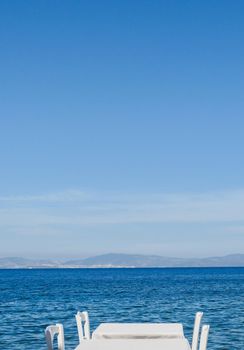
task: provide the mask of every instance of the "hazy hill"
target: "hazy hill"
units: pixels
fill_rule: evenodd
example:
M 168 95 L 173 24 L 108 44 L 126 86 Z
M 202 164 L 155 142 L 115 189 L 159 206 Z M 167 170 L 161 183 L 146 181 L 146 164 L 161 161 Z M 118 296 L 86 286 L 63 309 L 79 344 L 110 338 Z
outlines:
M 183 258 L 165 257 L 154 255 L 144 255 L 122 254 L 106 254 L 82 259 L 64 261 L 58 260 L 41 260 L 27 259 L 19 257 L 12 257 L 0 258 L 0 268 L 73 268 L 82 268 L 89 267 L 87 268 L 100 267 L 239 267 L 244 267 L 244 254 L 236 254 L 219 257 L 199 258 L 193 258 L 189 259 Z
M 189 259 L 185 258 L 164 257 L 155 255 L 140 255 L 118 254 L 103 254 L 105 255 L 96 256 L 78 260 L 71 260 L 64 263 L 67 265 L 93 267 L 103 267 L 101 266 L 109 267 L 113 266 L 124 267 L 193 267 L 228 266 L 244 266 L 244 254 L 239 254 L 231 255 L 220 257 L 198 258 Z
M 47 268 L 56 267 L 60 264 L 59 263 L 58 261 L 50 260 L 43 260 L 45 259 L 39 260 L 29 259 L 18 257 L 7 257 L 5 258 L 0 258 L 0 268 L 32 268 L 45 267 Z
M 169 267 L 170 266 L 179 266 L 183 263 L 184 259 L 167 257 L 163 257 L 155 255 L 140 255 L 120 254 L 116 254 L 110 253 L 112 254 L 106 254 L 98 256 L 91 257 L 84 259 L 72 261 L 68 261 L 66 264 L 80 265 L 91 266 L 105 266 L 134 267 L 146 267 L 165 266 Z

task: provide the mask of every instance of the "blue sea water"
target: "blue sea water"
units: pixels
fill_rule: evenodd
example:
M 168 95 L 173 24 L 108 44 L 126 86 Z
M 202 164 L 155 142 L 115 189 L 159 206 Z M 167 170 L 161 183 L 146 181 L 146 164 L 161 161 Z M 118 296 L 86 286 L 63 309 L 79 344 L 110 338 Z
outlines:
M 186 336 L 191 339 L 195 311 L 204 311 L 203 322 L 211 325 L 208 349 L 215 350 L 244 350 L 244 268 L 185 268 L 159 269 L 60 269 L 50 270 L 0 270 L 0 350 L 11 350 L 42 350 L 46 349 L 44 337 L 44 330 L 47 325 L 59 322 L 64 324 L 66 344 L 66 350 L 74 349 L 78 341 L 74 316 L 77 310 L 89 310 L 92 331 L 102 322 L 183 322 Z

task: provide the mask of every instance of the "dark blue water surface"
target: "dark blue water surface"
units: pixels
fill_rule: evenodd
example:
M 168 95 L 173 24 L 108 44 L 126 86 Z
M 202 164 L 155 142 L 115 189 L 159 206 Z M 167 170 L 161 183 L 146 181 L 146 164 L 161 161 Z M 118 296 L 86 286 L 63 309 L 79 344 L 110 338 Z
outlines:
M 66 350 L 74 349 L 78 341 L 74 316 L 77 310 L 89 310 L 92 331 L 102 322 L 183 322 L 186 337 L 191 337 L 195 311 L 204 311 L 203 322 L 211 325 L 208 349 L 215 350 L 219 349 L 244 350 L 244 268 L 177 268 L 175 269 L 66 269 L 44 270 L 0 270 L 0 350 L 10 349 L 41 350 L 46 349 L 44 337 L 44 330 L 47 325 L 59 322 L 64 324 L 66 344 Z

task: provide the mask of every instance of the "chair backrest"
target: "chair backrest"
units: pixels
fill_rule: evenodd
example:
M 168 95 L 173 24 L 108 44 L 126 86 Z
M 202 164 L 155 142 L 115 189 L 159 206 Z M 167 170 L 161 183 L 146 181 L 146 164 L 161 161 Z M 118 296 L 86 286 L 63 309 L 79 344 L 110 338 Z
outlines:
M 207 348 L 208 337 L 210 326 L 208 325 L 203 325 L 201 333 L 200 342 L 199 350 L 206 350 Z
M 45 334 L 47 346 L 48 350 L 53 350 L 54 348 L 54 343 L 53 345 L 55 335 L 57 335 L 58 349 L 59 350 L 65 350 L 64 333 L 63 325 L 61 324 L 55 324 L 57 325 L 52 325 L 48 326 L 45 330 Z
M 79 341 L 81 344 L 82 340 L 89 340 L 90 338 L 90 325 L 88 312 L 85 311 L 81 312 L 78 311 L 75 317 L 76 317 L 77 329 L 78 329 Z
M 203 314 L 203 312 L 197 312 L 195 316 L 195 320 L 194 324 L 192 340 L 192 345 L 191 350 L 197 350 L 198 348 L 198 344 L 200 328 L 201 321 Z

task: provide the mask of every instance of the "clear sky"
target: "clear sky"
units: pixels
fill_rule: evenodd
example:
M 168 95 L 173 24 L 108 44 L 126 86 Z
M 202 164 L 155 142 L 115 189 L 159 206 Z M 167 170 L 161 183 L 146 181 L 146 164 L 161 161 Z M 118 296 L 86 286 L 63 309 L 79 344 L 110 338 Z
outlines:
M 244 252 L 244 4 L 242 0 L 230 1 L 160 1 L 129 0 L 113 1 L 55 1 L 1 0 L 0 5 L 0 256 L 51 257 L 80 257 L 109 252 L 145 253 L 173 256 L 205 256 Z

